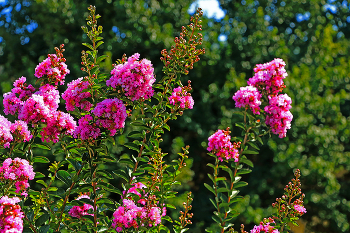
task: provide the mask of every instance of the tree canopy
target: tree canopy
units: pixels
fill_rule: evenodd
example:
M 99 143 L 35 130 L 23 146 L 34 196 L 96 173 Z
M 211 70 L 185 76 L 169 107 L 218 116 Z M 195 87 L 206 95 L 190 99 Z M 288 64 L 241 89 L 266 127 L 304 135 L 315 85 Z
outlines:
M 255 165 L 253 172 L 245 177 L 249 184 L 240 193 L 246 198 L 236 206 L 241 213 L 236 222 L 250 224 L 257 223 L 272 213 L 271 204 L 282 191 L 285 181 L 292 177 L 293 169 L 300 168 L 302 188 L 306 195 L 305 204 L 308 212 L 304 217 L 309 232 L 348 232 L 350 216 L 350 172 L 350 77 L 350 52 L 349 5 L 347 1 L 333 0 L 285 0 L 244 0 L 240 1 L 220 0 L 220 5 L 227 15 L 221 20 L 204 18 L 203 26 L 205 55 L 185 79 L 190 79 L 193 89 L 194 109 L 184 113 L 184 117 L 170 125 L 172 129 L 164 143 L 169 150 L 170 155 L 179 152 L 184 144 L 189 144 L 192 168 L 185 170 L 180 191 L 191 188 L 194 192 L 193 216 L 193 232 L 201 232 L 202 226 L 211 222 L 210 214 L 203 214 L 203 209 L 210 211 L 209 194 L 202 185 L 207 179 L 206 163 L 212 159 L 206 155 L 207 138 L 219 128 L 231 127 L 233 137 L 236 132 L 234 124 L 240 118 L 233 114 L 235 104 L 231 96 L 251 77 L 256 64 L 268 62 L 275 58 L 282 58 L 287 64 L 286 68 L 289 75 L 285 80 L 286 91 L 293 101 L 291 112 L 294 116 L 292 127 L 287 133 L 287 138 L 279 139 L 276 135 L 265 139 L 261 153 L 252 157 Z M 180 33 L 181 27 L 189 21 L 188 9 L 192 2 L 188 0 L 154 0 L 88 1 L 26 0 L 0 1 L 0 69 L 1 95 L 11 90 L 13 81 L 24 75 L 29 83 L 35 83 L 34 68 L 50 53 L 54 53 L 53 47 L 65 43 L 67 63 L 71 72 L 66 83 L 81 76 L 80 64 L 82 45 L 86 40 L 80 27 L 85 24 L 86 10 L 89 4 L 96 5 L 104 31 L 105 43 L 99 52 L 110 56 L 104 64 L 105 72 L 109 71 L 114 61 L 125 53 L 129 56 L 137 52 L 153 62 L 157 79 L 161 77 L 160 51 L 171 46 L 174 37 Z M 116 154 L 123 154 L 123 149 L 116 148 Z M 225 40 L 218 40 L 220 35 L 224 35 Z

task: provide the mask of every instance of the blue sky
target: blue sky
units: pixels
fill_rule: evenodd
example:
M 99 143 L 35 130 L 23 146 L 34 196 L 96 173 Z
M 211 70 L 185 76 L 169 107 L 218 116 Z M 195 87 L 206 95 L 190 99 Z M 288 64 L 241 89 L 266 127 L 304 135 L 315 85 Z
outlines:
M 193 14 L 197 8 L 198 7 L 202 8 L 203 12 L 206 16 L 210 18 L 214 18 L 218 20 L 222 19 L 225 15 L 225 12 L 220 8 L 219 3 L 217 0 L 197 0 L 196 2 L 191 5 L 188 11 L 189 13 Z

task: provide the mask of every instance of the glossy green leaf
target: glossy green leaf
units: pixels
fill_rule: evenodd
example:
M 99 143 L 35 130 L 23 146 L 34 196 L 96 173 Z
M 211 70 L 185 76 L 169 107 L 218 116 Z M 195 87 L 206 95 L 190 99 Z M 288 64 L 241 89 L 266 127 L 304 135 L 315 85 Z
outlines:
M 71 186 L 72 182 L 71 176 L 70 175 L 67 171 L 63 170 L 59 170 L 56 175 L 56 177 L 66 184 L 66 185 Z

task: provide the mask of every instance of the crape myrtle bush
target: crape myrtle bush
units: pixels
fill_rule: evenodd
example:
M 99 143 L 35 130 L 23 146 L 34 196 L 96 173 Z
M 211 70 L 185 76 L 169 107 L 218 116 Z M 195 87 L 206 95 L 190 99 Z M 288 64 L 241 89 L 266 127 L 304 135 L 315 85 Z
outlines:
M 11 91 L 3 95 L 4 114 L 13 116 L 18 119 L 13 123 L 0 115 L 0 141 L 3 161 L 0 170 L 1 193 L 0 206 L 0 232 L 170 232 L 185 232 L 192 219 L 191 207 L 192 197 L 189 192 L 178 219 L 172 219 L 166 211 L 176 208 L 168 201 L 176 196 L 175 186 L 180 183 L 177 179 L 188 157 L 189 147 L 184 147 L 178 158 L 169 163 L 164 160 L 167 155 L 160 147 L 164 130 L 171 131 L 168 122 L 182 115 L 184 110 L 193 108 L 194 102 L 191 96 L 191 81 L 184 87 L 180 76 L 188 74 L 205 50 L 198 47 L 202 44 L 201 23 L 201 9 L 191 19 L 191 23 L 182 29 L 170 51 L 161 50 L 164 76 L 156 82 L 152 63 L 137 53 L 129 57 L 125 55 L 117 62 L 109 75 L 100 71 L 100 64 L 107 56 L 99 56 L 97 48 L 103 44 L 102 27 L 96 24 L 100 16 L 95 14 L 96 8 L 90 5 L 87 26 L 81 27 L 91 42 L 82 44 L 88 48 L 82 51 L 81 71 L 86 75 L 69 83 L 61 95 L 57 87 L 65 84 L 65 78 L 70 72 L 63 54 L 65 50 L 63 44 L 37 66 L 34 73 L 38 80 L 36 84 L 27 84 L 25 76 L 16 80 Z M 237 114 L 242 116 L 242 123 L 235 123 L 242 131 L 242 135 L 231 138 L 229 128 L 217 131 L 208 138 L 208 153 L 216 161 L 207 165 L 213 169 L 213 174 L 207 174 L 213 184 L 203 184 L 215 196 L 210 200 L 216 209 L 212 217 L 214 223 L 207 232 L 234 232 L 232 221 L 240 214 L 233 209 L 240 199 L 238 188 L 247 185 L 239 175 L 250 173 L 253 163 L 246 157 L 257 153 L 263 136 L 273 133 L 284 139 L 293 117 L 289 110 L 292 102 L 288 94 L 281 94 L 285 86 L 283 80 L 287 75 L 283 59 L 275 59 L 271 62 L 255 66 L 254 75 L 232 98 L 236 101 Z M 271 205 L 277 210 L 249 232 L 287 232 L 289 223 L 296 224 L 296 220 L 306 212 L 300 187 L 300 171 L 296 170 L 294 179 L 286 185 L 283 196 Z M 117 158 L 110 153 L 110 148 L 121 146 L 115 139 L 114 135 L 128 133 L 129 142 L 122 144 L 130 150 L 129 155 Z M 34 149 L 49 150 L 60 159 L 52 161 L 45 157 L 37 155 Z M 32 167 L 38 164 L 49 164 L 48 175 L 37 172 Z M 66 112 L 59 110 L 60 95 L 65 101 Z M 122 180 L 118 188 L 110 183 L 117 177 Z M 37 189 L 29 187 L 33 180 L 42 186 Z M 117 200 L 111 198 L 112 192 L 120 196 Z M 118 167 L 111 172 L 105 166 Z M 241 233 L 246 232 L 242 224 Z

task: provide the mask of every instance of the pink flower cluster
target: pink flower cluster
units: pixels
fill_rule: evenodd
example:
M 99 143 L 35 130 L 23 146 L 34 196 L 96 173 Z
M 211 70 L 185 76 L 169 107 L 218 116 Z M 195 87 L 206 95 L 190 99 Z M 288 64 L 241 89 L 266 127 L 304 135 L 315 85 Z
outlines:
M 291 98 L 286 94 L 277 94 L 282 91 L 285 86 L 283 80 L 287 75 L 285 68 L 285 62 L 281 59 L 277 58 L 270 62 L 263 64 L 257 64 L 256 68 L 254 68 L 255 75 L 247 81 L 249 86 L 239 88 L 239 89 L 232 98 L 236 101 L 235 106 L 241 108 L 250 108 L 254 114 L 260 115 L 260 108 L 262 96 L 267 96 L 269 103 L 264 109 L 266 115 L 265 124 L 270 127 L 273 133 L 279 135 L 280 138 L 286 137 L 287 129 L 290 129 L 293 116 L 289 110 L 291 107 Z
M 249 232 L 252 233 L 259 233 L 263 232 L 268 233 L 279 233 L 278 229 L 274 229 L 274 227 L 269 225 L 272 223 L 269 222 L 264 224 L 262 221 L 259 226 L 254 226 L 254 228 Z
M 182 87 L 179 86 L 179 87 L 173 89 L 172 95 L 169 98 L 170 105 L 171 104 L 178 106 L 183 109 L 193 109 L 194 101 L 190 93 L 188 93 L 186 89 Z
M 93 214 L 89 214 L 88 211 L 88 210 L 93 209 L 93 206 L 89 204 L 84 203 L 83 206 L 73 206 L 69 211 L 69 215 L 73 217 L 80 218 L 81 218 L 86 215 L 94 216 Z M 91 198 L 87 195 L 81 195 L 75 200 L 79 200 L 83 198 L 89 199 Z
M 27 196 L 26 190 L 29 186 L 28 180 L 33 180 L 35 175 L 33 168 L 29 163 L 27 160 L 16 158 L 13 160 L 11 158 L 7 158 L 3 163 L 1 167 L 0 168 L 0 180 L 4 181 L 13 182 L 15 183 L 16 191 L 16 193 L 22 192 L 21 195 Z
M 116 98 L 112 99 L 106 99 L 101 102 L 100 101 L 92 111 L 93 114 L 98 118 L 96 122 L 97 126 L 104 128 L 110 131 L 110 136 L 114 136 L 116 133 L 117 129 L 124 128 L 126 117 L 127 117 L 126 108 L 122 101 Z
M 96 127 L 96 125 L 97 124 L 93 123 L 93 119 L 91 115 L 89 114 L 84 116 L 78 121 L 78 125 L 73 133 L 73 137 L 75 138 L 79 138 L 82 140 L 86 140 L 95 139 L 101 135 L 100 128 Z
M 2 145 L 6 148 L 9 148 L 10 144 L 10 143 L 13 139 L 13 137 L 11 133 L 11 122 L 9 121 L 4 117 L 0 115 L 0 145 Z
M 16 140 L 17 142 L 28 141 L 32 138 L 32 136 L 30 132 L 26 123 L 22 121 L 16 121 L 13 124 L 4 117 L 0 115 L 0 145 L 2 145 L 6 148 L 9 148 L 10 144 L 13 140 Z
M 80 79 L 74 80 L 67 85 L 67 87 L 66 91 L 62 94 L 62 98 L 66 101 L 66 110 L 69 111 L 74 111 L 75 107 L 80 108 L 84 111 L 89 111 L 93 105 L 88 101 L 85 99 L 91 97 L 91 93 L 87 91 L 89 86 L 89 82 L 88 81 L 84 81 L 83 78 L 78 78 Z
M 153 96 L 154 92 L 152 86 L 155 81 L 154 74 L 154 69 L 152 64 L 150 60 L 144 59 L 139 61 L 140 54 L 136 53 L 129 58 L 125 63 L 115 66 L 111 73 L 112 77 L 106 81 L 106 85 L 115 88 L 119 86 L 122 88 L 126 96 L 133 101 L 141 99 L 147 99 Z
M 261 91 L 266 93 L 268 95 L 275 95 L 282 91 L 285 86 L 283 80 L 288 75 L 285 69 L 285 62 L 281 59 L 277 58 L 272 61 L 264 64 L 257 64 L 254 70 L 255 73 L 253 77 L 248 80 L 247 84 L 257 88 Z
M 42 141 L 48 141 L 58 142 L 58 136 L 62 134 L 72 134 L 76 126 L 76 123 L 70 115 L 57 110 L 60 100 L 59 92 L 56 87 L 49 84 L 45 84 L 39 88 L 39 91 L 35 92 L 35 89 L 30 85 L 28 86 L 25 84 L 26 78 L 22 77 L 14 82 L 14 88 L 8 93 L 4 94 L 4 98 L 3 102 L 5 108 L 4 112 L 7 114 L 18 115 L 18 118 L 26 123 L 31 123 L 32 125 L 41 124 L 46 124 L 41 133 L 42 137 Z M 25 128 L 28 132 L 27 127 L 20 127 L 22 131 L 22 135 L 25 135 Z M 28 140 L 27 136 L 24 140 Z M 3 145 L 8 147 L 8 144 Z
M 31 85 L 26 85 L 26 77 L 22 77 L 15 81 L 13 85 L 14 87 L 11 91 L 11 92 L 6 93 L 2 96 L 4 97 L 3 102 L 4 108 L 4 112 L 7 116 L 9 114 L 13 115 L 16 115 L 20 110 L 24 104 L 24 100 L 25 101 L 35 92 L 35 88 Z
M 139 191 L 144 188 L 147 188 L 143 183 L 137 182 L 126 192 L 135 194 L 141 198 L 136 202 L 142 206 L 139 206 L 129 197 L 123 199 L 123 204 L 117 208 L 117 209 L 113 214 L 113 220 L 112 227 L 116 229 L 117 232 L 120 232 L 126 229 L 131 228 L 138 229 L 139 226 L 143 226 L 148 227 L 156 226 L 161 223 L 161 217 L 166 215 L 166 207 L 161 208 L 152 203 L 152 197 L 147 198 L 145 193 L 141 194 Z M 122 193 L 125 194 L 125 191 Z
M 28 129 L 28 125 L 24 121 L 18 120 L 19 121 L 15 121 L 15 123 L 11 124 L 10 129 L 11 132 L 15 140 L 15 141 L 20 142 L 25 141 L 23 142 L 28 142 L 32 137 L 31 133 Z
M 250 107 L 254 114 L 260 114 L 260 110 L 261 100 L 262 95 L 261 94 L 256 87 L 251 86 L 247 86 L 245 87 L 241 87 L 239 91 L 238 90 L 232 98 L 235 100 L 235 106 L 239 108 L 245 108 Z
M 48 77 L 49 83 L 53 83 L 56 87 L 60 81 L 61 86 L 62 85 L 64 84 L 64 80 L 66 75 L 70 73 L 70 71 L 65 63 L 65 59 L 63 58 L 58 58 L 56 54 L 50 54 L 47 56 L 49 57 L 44 60 L 38 65 L 37 66 L 35 70 L 35 76 L 38 78 L 42 78 L 40 77 L 46 76 Z
M 16 204 L 21 200 L 17 197 L 10 198 L 7 196 L 3 196 L 0 200 L 0 233 L 22 233 L 23 231 L 23 221 L 24 215 L 19 204 Z
M 41 130 L 42 141 L 52 142 L 56 143 L 59 141 L 59 137 L 61 134 L 61 132 L 65 132 L 67 134 L 73 134 L 73 133 L 76 128 L 76 123 L 73 118 L 70 114 L 59 111 L 53 111 L 52 114 L 51 118 L 47 118 L 47 125 Z
M 232 144 L 231 141 L 231 136 L 228 134 L 231 133 L 227 130 L 220 130 L 220 129 L 208 138 L 208 146 L 207 150 L 212 153 L 218 156 L 220 161 L 223 161 L 223 159 L 229 160 L 230 159 L 234 159 L 235 163 L 239 161 L 239 154 L 237 149 L 239 146 L 239 144 Z
M 307 212 L 305 207 L 304 207 L 300 205 L 296 204 L 295 206 L 294 204 L 294 208 L 298 213 L 298 214 L 302 215 Z
M 148 227 L 156 226 L 161 223 L 161 217 L 166 215 L 165 208 L 163 210 L 159 207 L 155 206 L 151 207 L 143 206 L 145 207 L 140 207 L 135 204 L 133 200 L 127 199 L 123 199 L 123 205 L 117 208 L 117 209 L 113 214 L 114 219 L 113 220 L 112 227 L 116 229 L 117 232 L 121 232 L 125 229 L 132 228 L 136 229 L 140 226 L 150 226 Z
M 280 138 L 286 137 L 287 128 L 288 129 L 292 128 L 291 127 L 291 122 L 293 118 L 293 116 L 289 110 L 291 107 L 292 100 L 291 99 L 287 94 L 280 94 L 282 95 L 273 96 L 269 96 L 269 105 L 265 107 L 265 111 L 267 114 L 265 122 L 266 122 L 266 125 L 270 126 L 274 134 L 278 134 Z

